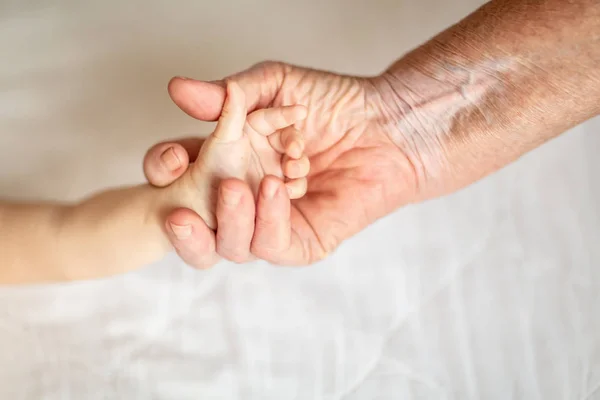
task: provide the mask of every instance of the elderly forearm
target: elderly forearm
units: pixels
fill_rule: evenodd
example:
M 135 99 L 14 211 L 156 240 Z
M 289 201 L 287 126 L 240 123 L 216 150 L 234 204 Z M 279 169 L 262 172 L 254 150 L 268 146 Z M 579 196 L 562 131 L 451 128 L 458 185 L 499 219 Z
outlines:
M 535 147 L 588 119 L 600 113 L 600 2 L 596 0 L 499 0 L 488 3 L 466 18 L 399 60 L 378 79 L 389 123 L 399 124 L 394 140 L 412 157 L 420 179 L 435 182 L 422 195 L 427 197 L 458 189 L 504 166 Z

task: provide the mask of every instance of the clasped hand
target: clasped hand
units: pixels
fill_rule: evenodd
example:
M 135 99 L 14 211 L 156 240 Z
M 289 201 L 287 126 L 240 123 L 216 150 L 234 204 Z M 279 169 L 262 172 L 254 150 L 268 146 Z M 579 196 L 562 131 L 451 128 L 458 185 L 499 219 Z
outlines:
M 215 121 L 221 116 L 226 96 L 226 82 L 236 82 L 246 100 L 246 111 L 298 105 L 306 107 L 306 118 L 296 120 L 294 125 L 302 135 L 304 155 L 310 163 L 310 171 L 305 170 L 308 162 L 290 165 L 284 176 L 267 172 L 255 188 L 241 177 L 230 177 L 220 180 L 215 200 L 216 230 L 211 229 L 197 213 L 187 208 L 174 209 L 168 216 L 166 223 L 169 240 L 185 262 L 197 268 L 208 268 L 223 258 L 239 264 L 257 258 L 279 265 L 307 265 L 322 259 L 338 247 L 340 243 L 376 220 L 397 208 L 413 195 L 416 184 L 412 165 L 389 134 L 389 124 L 383 116 L 381 95 L 372 79 L 343 76 L 271 62 L 260 64 L 220 82 L 206 82 L 176 77 L 169 83 L 169 93 L 174 102 L 188 115 L 201 121 Z M 170 185 L 184 175 L 196 158 L 204 140 L 197 138 L 187 138 L 158 144 L 148 151 L 144 161 L 144 170 L 149 183 L 161 187 Z M 300 178 L 291 185 L 290 178 Z

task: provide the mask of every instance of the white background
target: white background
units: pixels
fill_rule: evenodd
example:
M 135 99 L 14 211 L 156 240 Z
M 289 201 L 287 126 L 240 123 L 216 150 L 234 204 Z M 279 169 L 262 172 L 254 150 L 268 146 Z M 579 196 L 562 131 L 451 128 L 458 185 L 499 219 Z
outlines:
M 281 269 L 258 263 L 237 266 L 224 263 L 207 272 L 192 271 L 173 256 L 136 273 L 107 280 L 48 287 L 0 289 L 0 399 L 313 399 L 320 400 L 449 399 L 570 399 L 600 399 L 600 197 L 599 120 L 589 122 L 522 158 L 519 162 L 453 196 L 402 209 L 345 243 L 330 259 L 306 269 Z M 145 150 L 160 139 L 210 132 L 211 125 L 191 120 L 170 103 L 166 83 L 174 74 L 213 80 L 269 58 L 347 73 L 377 74 L 406 51 L 473 10 L 480 2 L 467 0 L 183 1 L 22 1 L 0 1 L 0 197 L 72 200 L 106 187 L 143 181 L 141 162 Z

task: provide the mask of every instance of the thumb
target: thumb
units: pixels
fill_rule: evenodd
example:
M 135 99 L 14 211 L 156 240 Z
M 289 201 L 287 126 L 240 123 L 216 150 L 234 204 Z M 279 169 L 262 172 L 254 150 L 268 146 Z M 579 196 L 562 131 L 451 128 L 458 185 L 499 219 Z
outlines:
M 232 80 L 227 86 L 227 96 L 220 117 L 213 135 L 215 139 L 223 143 L 229 143 L 237 141 L 242 137 L 244 125 L 246 121 L 246 112 L 244 94 L 240 87 Z
M 265 108 L 273 102 L 283 83 L 285 77 L 291 67 L 285 64 L 276 62 L 264 62 L 219 81 L 210 82 L 178 77 L 171 79 L 168 86 L 168 91 L 171 98 L 180 109 L 192 117 L 204 121 L 216 121 L 219 117 L 225 101 L 226 94 L 225 81 L 235 81 L 245 94 L 247 111 L 251 112 L 259 108 Z
M 217 83 L 207 82 L 178 77 L 171 79 L 168 85 L 168 91 L 171 98 L 176 105 L 185 113 L 194 118 L 204 121 L 215 121 L 219 118 L 225 100 L 226 94 L 225 87 Z
M 205 139 L 192 137 L 176 139 L 171 141 L 161 142 L 151 147 L 147 152 L 143 161 L 143 170 L 147 180 L 152 185 L 159 187 L 163 187 L 169 185 L 182 176 L 188 168 L 189 163 L 194 162 Z

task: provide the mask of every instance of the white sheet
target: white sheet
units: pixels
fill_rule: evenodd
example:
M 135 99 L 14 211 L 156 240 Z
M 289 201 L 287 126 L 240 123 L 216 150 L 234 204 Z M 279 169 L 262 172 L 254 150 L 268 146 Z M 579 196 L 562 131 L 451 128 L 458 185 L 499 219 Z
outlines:
M 47 287 L 0 289 L 0 398 L 5 399 L 390 399 L 545 399 L 600 399 L 600 254 L 599 182 L 600 120 L 589 122 L 532 153 L 501 172 L 453 196 L 400 210 L 352 239 L 328 260 L 306 269 L 279 269 L 260 263 L 237 266 L 224 263 L 207 272 L 192 271 L 172 256 L 139 272 L 108 280 Z M 397 56 L 478 6 L 478 1 L 402 0 L 373 2 L 368 0 L 215 2 L 102 1 L 90 2 L 4 2 L 0 3 L 0 195 L 7 197 L 73 199 L 107 186 L 141 181 L 141 157 L 150 144 L 165 138 L 207 131 L 210 127 L 187 118 L 170 103 L 164 88 L 173 74 L 214 79 L 264 59 L 279 59 L 311 66 L 364 74 L 380 71 Z

